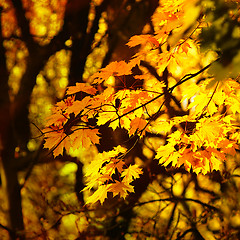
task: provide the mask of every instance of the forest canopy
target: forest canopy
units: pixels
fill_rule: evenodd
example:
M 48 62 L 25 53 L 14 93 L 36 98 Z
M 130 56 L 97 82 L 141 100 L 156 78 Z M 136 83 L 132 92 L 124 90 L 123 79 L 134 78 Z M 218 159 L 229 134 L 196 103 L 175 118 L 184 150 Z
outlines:
M 208 239 L 240 239 L 239 181 L 240 173 L 239 151 L 240 135 L 239 115 L 240 111 L 240 87 L 238 67 L 240 63 L 240 6 L 238 0 L 130 0 L 114 1 L 104 0 L 41 0 L 5 0 L 1 3 L 0 70 L 0 136 L 1 190 L 0 237 L 15 239 Z

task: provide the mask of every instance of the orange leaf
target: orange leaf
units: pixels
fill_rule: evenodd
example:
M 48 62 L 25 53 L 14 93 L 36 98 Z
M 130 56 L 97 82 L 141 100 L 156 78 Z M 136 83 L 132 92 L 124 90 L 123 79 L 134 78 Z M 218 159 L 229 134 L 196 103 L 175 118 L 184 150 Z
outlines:
M 113 193 L 113 197 L 119 194 L 124 200 L 128 194 L 128 192 L 134 192 L 133 186 L 123 181 L 122 182 L 116 181 L 115 183 L 109 184 L 109 188 L 108 190 Z
M 83 92 L 93 95 L 98 91 L 94 88 L 95 87 L 89 86 L 85 83 L 76 83 L 76 86 L 71 86 L 67 88 L 67 90 L 66 94 L 69 95 L 74 94 L 78 92 Z
M 184 42 L 181 46 L 183 52 L 187 54 L 189 49 L 190 48 L 192 47 L 188 44 L 190 43 Z
M 95 84 L 96 83 L 100 84 L 102 82 L 106 80 L 111 76 L 118 76 L 129 75 L 133 72 L 131 70 L 132 66 L 130 63 L 130 65 L 128 64 L 124 61 L 120 61 L 118 62 L 116 61 L 111 63 L 104 68 L 100 69 L 100 72 L 93 74 L 92 78 L 96 79 L 92 82 Z
M 60 130 L 55 127 L 50 127 L 52 128 L 47 128 L 44 130 L 45 138 L 44 148 L 52 149 L 54 157 L 58 157 L 57 156 L 62 154 L 64 148 L 68 151 L 69 151 L 71 144 L 70 145 L 70 140 L 64 132 L 63 129 Z
M 138 133 L 142 131 L 144 132 L 142 132 L 142 136 L 144 135 L 146 130 L 148 130 L 147 124 L 148 122 L 144 119 L 136 117 L 136 118 L 132 120 L 130 125 L 131 127 L 129 133 L 129 135 L 133 135 L 136 131 Z
M 153 36 L 148 34 L 149 35 L 136 35 L 130 38 L 130 39 L 127 44 L 130 47 L 134 47 L 138 45 L 143 45 L 147 43 L 148 42 L 149 42 L 153 44 L 158 47 L 159 47 L 159 43 Z
M 71 140 L 72 140 L 72 144 L 73 150 L 77 149 L 81 147 L 85 148 L 85 149 L 89 148 L 91 144 L 98 144 L 99 142 L 100 137 L 96 134 L 99 134 L 98 129 L 90 129 L 86 128 L 78 129 L 76 127 L 75 131 L 73 128 L 73 132 L 70 136 Z
M 89 106 L 91 98 L 92 97 L 88 96 L 84 98 L 80 101 L 76 100 L 71 106 L 66 109 L 66 113 L 70 114 L 73 113 L 75 114 L 75 116 L 79 114 L 82 110 L 86 109 L 87 106 Z

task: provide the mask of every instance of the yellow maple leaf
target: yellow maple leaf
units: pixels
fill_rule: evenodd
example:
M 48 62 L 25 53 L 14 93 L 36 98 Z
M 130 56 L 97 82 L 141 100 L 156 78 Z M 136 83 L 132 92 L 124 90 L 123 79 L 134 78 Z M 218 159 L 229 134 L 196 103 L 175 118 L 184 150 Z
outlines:
M 88 177 L 90 176 L 91 177 L 97 174 L 98 175 L 97 179 L 98 178 L 101 176 L 97 173 L 105 174 L 106 172 L 102 168 L 103 164 L 105 164 L 111 162 L 113 163 L 115 168 L 120 172 L 122 172 L 122 168 L 124 164 L 124 162 L 120 159 L 116 159 L 116 156 L 125 152 L 126 150 L 127 149 L 123 147 L 119 145 L 112 150 L 107 152 L 99 153 L 98 154 L 94 160 L 86 167 L 86 171 L 85 176 Z
M 143 173 L 141 167 L 140 169 L 139 165 L 135 164 L 136 165 L 130 165 L 126 170 L 125 168 L 121 174 L 121 177 L 124 177 L 125 182 L 131 182 L 135 179 L 140 177 L 140 173 L 141 174 Z
M 119 125 L 119 121 L 118 119 L 119 115 L 117 113 L 115 108 L 110 106 L 111 107 L 106 108 L 105 106 L 104 110 L 105 109 L 104 111 L 99 113 L 97 119 L 97 124 L 100 125 L 98 126 L 103 125 L 108 122 L 112 122 L 110 123 L 110 127 L 114 128 L 112 129 L 115 130 Z M 108 109 L 110 110 L 107 110 Z
M 150 128 L 152 132 L 159 134 L 161 134 L 165 133 L 165 134 L 170 132 L 173 126 L 173 123 L 169 121 L 163 120 L 159 118 L 157 120 L 151 123 L 151 128 Z
M 199 121 L 196 125 L 196 130 L 193 135 L 191 135 L 190 139 L 194 142 L 200 147 L 204 144 L 206 144 L 206 146 L 210 146 L 214 147 L 214 146 L 216 143 L 217 140 L 218 142 L 220 138 L 223 137 L 223 130 L 221 122 L 216 118 L 212 119 L 213 118 L 202 118 L 204 119 L 200 119 Z
M 120 159 L 111 159 L 111 161 L 106 164 L 101 170 L 104 174 L 109 174 L 107 175 L 111 176 L 117 172 L 114 170 L 118 170 L 118 173 L 121 173 L 123 170 L 123 166 L 126 164 Z
M 205 151 L 207 151 L 211 154 L 210 158 L 209 156 L 206 157 L 208 157 L 211 170 L 220 170 L 220 165 L 222 165 L 222 164 L 226 159 L 225 154 L 222 152 L 214 148 L 209 147 L 205 149 L 207 150 Z
M 101 174 L 103 173 L 99 172 L 98 173 L 91 176 L 87 177 L 87 182 L 86 186 L 82 191 L 88 190 L 93 188 L 96 187 L 103 185 L 107 185 L 110 180 L 112 182 L 113 180 L 110 175 L 106 174 Z
M 87 167 L 85 175 L 86 177 L 90 176 L 93 177 L 94 175 L 98 175 L 100 177 L 99 173 L 104 163 L 108 162 L 109 160 L 110 162 L 110 158 L 103 157 L 102 158 L 100 154 L 99 154 L 100 156 L 96 159 L 95 159 L 92 161 L 91 162 Z
M 99 186 L 97 190 L 89 197 L 88 198 L 86 202 L 86 206 L 88 204 L 93 204 L 97 202 L 97 200 L 98 202 L 99 200 L 102 205 L 104 201 L 107 197 L 108 190 L 109 186 L 107 185 L 102 185 L 100 186 Z
M 210 115 L 212 115 L 217 112 L 218 108 L 216 106 L 214 102 L 211 98 L 212 95 L 204 93 L 199 93 L 198 95 L 194 97 L 192 102 L 189 104 L 188 109 L 189 109 L 193 108 L 194 110 L 195 115 L 202 114 L 203 111 L 207 110 Z
M 181 165 L 179 163 L 179 161 L 178 161 L 181 156 L 181 154 L 177 151 L 175 151 L 171 153 L 169 154 L 171 155 L 167 156 L 165 154 L 166 158 L 165 161 L 163 165 L 166 166 L 171 163 L 173 167 L 174 166 L 180 167 Z M 161 160 L 163 160 L 162 158 Z

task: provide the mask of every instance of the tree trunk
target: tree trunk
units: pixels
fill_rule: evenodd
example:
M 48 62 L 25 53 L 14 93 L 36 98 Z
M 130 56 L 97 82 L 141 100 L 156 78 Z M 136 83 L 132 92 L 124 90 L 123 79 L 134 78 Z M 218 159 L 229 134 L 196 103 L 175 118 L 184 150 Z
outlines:
M 5 193 L 4 195 L 6 199 L 7 207 L 7 214 L 6 218 L 8 219 L 8 228 L 13 230 L 9 232 L 11 239 L 24 239 L 24 232 L 23 234 L 24 227 L 22 211 L 21 200 L 21 195 L 20 188 L 18 180 L 18 173 L 13 164 L 14 160 L 14 153 L 15 151 L 13 143 L 12 145 L 13 139 L 13 134 L 11 134 L 10 128 L 7 136 L 2 135 L 2 141 L 1 161 L 2 159 L 1 166 L 1 172 L 2 188 Z
M 8 85 L 8 73 L 6 63 L 5 50 L 3 46 L 3 38 L 1 34 L 0 37 L 0 166 L 1 174 L 2 188 L 5 194 L 4 194 L 7 207 L 6 212 L 6 218 L 8 221 L 8 227 L 11 240 L 12 239 L 17 239 L 17 232 L 23 230 L 24 230 L 21 202 L 21 197 L 20 188 L 17 175 L 17 171 L 14 167 L 15 142 L 13 131 L 12 119 L 10 111 L 10 101 Z M 18 237 L 18 239 L 24 239 L 24 235 Z M 2 33 L 1 24 L 0 25 L 0 33 Z M 1 11 L 0 16 L 1 18 Z

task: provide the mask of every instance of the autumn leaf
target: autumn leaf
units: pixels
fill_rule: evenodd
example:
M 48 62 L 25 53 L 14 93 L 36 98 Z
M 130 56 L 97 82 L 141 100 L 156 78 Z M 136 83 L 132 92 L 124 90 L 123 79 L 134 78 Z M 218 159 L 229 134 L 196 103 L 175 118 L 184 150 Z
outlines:
M 124 160 L 118 159 L 111 159 L 110 162 L 109 162 L 104 166 L 102 170 L 104 173 L 105 174 L 109 174 L 109 176 L 111 176 L 116 173 L 116 169 L 120 174 L 123 170 L 123 166 L 126 164 L 122 161 Z
M 68 115 L 69 114 L 63 113 L 60 111 L 56 111 L 56 112 L 49 116 L 46 120 L 47 120 L 46 125 L 49 126 L 54 125 L 60 127 L 64 125 L 68 120 Z
M 131 185 L 123 181 L 119 182 L 121 181 L 115 181 L 115 183 L 109 184 L 109 186 L 108 191 L 113 193 L 113 197 L 117 196 L 118 194 L 121 198 L 125 199 L 129 192 L 134 192 L 134 187 Z
M 111 110 L 100 112 L 97 118 L 97 124 L 100 125 L 98 126 L 103 125 L 108 122 L 112 122 L 110 124 L 110 128 L 111 126 L 114 131 L 119 125 L 119 121 L 118 118 L 119 116 L 116 111 L 115 108 L 108 108 L 111 109 Z
M 90 86 L 85 83 L 76 83 L 76 86 L 71 86 L 67 88 L 66 94 L 69 95 L 74 94 L 78 92 L 84 92 L 89 94 L 94 95 L 97 91 L 94 87 Z
M 210 94 L 202 93 L 198 94 L 200 95 L 195 96 L 193 102 L 189 104 L 188 109 L 194 108 L 194 111 L 196 115 L 200 114 L 206 110 L 207 110 L 210 115 L 212 115 L 217 112 L 218 109 L 217 108 L 215 104 L 211 99 L 209 95 Z
M 181 155 L 180 153 L 176 151 L 173 144 L 166 144 L 168 145 L 161 146 L 157 149 L 157 153 L 155 157 L 157 159 L 159 159 L 159 164 L 163 164 L 164 166 L 168 166 L 169 163 L 173 164 L 171 165 L 173 166 L 177 166 L 178 162 L 178 158 L 182 156 Z
M 53 151 L 53 152 L 54 157 L 58 157 L 56 156 L 63 154 L 63 150 L 64 148 L 68 151 L 70 150 L 71 144 L 68 137 L 64 132 L 63 129 L 59 129 L 58 127 L 50 127 L 43 130 L 43 131 L 45 135 L 45 140 L 44 147 L 49 149 Z
M 101 201 L 100 202 L 102 205 L 104 201 L 107 197 L 108 190 L 109 186 L 107 185 L 102 185 L 100 186 L 99 186 L 97 190 L 89 197 L 88 198 L 85 204 L 87 205 L 88 204 L 93 204 L 97 202 L 97 201 Z
M 74 101 L 72 105 L 67 108 L 65 112 L 69 114 L 74 113 L 76 117 L 80 112 L 84 110 L 86 111 L 88 106 L 92 105 L 91 104 L 91 97 L 89 96 L 86 97 L 81 100 L 82 101 L 76 100 L 75 103 Z M 83 111 L 82 116 L 84 113 Z
M 205 144 L 207 146 L 212 146 L 216 145 L 216 141 L 217 143 L 224 135 L 223 136 L 224 131 L 223 127 L 220 121 L 219 122 L 217 118 L 216 117 L 214 122 L 213 119 L 204 118 L 199 120 L 199 123 L 196 124 L 196 130 L 192 135 L 190 138 L 191 138 L 191 140 L 195 142 L 195 144 L 199 146 L 200 147 Z
M 141 136 L 145 135 L 145 131 L 148 131 L 149 129 L 147 125 L 148 125 L 148 122 L 144 119 L 136 117 L 137 118 L 134 118 L 131 122 L 130 126 L 131 126 L 129 133 L 129 135 L 133 135 L 135 133 L 139 134 L 138 133 L 142 132 L 141 135 Z
M 96 157 L 90 164 L 91 165 L 87 166 L 85 176 L 89 178 L 92 182 L 93 176 L 97 176 L 96 177 L 95 179 L 99 179 L 101 176 L 106 174 L 106 170 L 108 170 L 107 168 L 103 169 L 103 164 L 111 164 L 108 166 L 113 167 L 114 164 L 114 168 L 118 170 L 120 174 L 122 172 L 122 168 L 124 164 L 124 163 L 121 159 L 117 159 L 116 156 L 125 152 L 126 150 L 127 149 L 119 145 L 112 150 L 107 152 L 99 153 Z M 86 189 L 90 188 L 89 187 L 89 182 L 87 182 L 87 187 Z M 109 175 L 107 172 L 107 174 L 109 180 Z
M 181 158 L 180 156 L 178 160 L 178 164 L 179 168 L 183 163 L 186 170 L 189 171 L 192 169 L 196 174 L 201 173 L 206 174 L 211 171 L 210 170 L 209 158 L 211 157 L 211 153 L 204 151 L 201 150 L 196 152 L 191 151 L 191 149 L 184 148 L 182 152 L 181 150 Z
M 46 119 L 47 121 L 46 125 L 49 126 L 53 125 L 58 126 L 63 126 L 68 120 L 69 115 L 66 111 L 68 108 L 72 106 L 75 102 L 75 97 L 73 96 L 71 96 L 57 103 L 51 110 L 52 110 L 52 114 Z
M 98 83 L 99 84 L 104 81 L 108 79 L 111 76 L 119 76 L 128 75 L 132 73 L 131 69 L 132 67 L 132 66 L 128 64 L 124 61 L 119 61 L 121 62 L 114 61 L 116 62 L 112 62 L 104 68 L 100 69 L 100 72 L 93 74 L 92 78 L 96 80 L 93 81 L 94 84 Z
M 240 84 L 237 82 L 231 79 L 229 79 L 225 81 L 224 82 L 222 87 L 223 91 L 223 95 L 224 94 L 222 98 L 224 102 L 233 113 L 234 114 L 239 113 L 240 111 L 240 100 L 238 94 L 236 94 L 240 89 Z
M 155 120 L 157 121 L 152 122 L 151 126 L 150 127 L 151 132 L 157 133 L 158 134 L 169 133 L 172 128 L 174 124 L 172 122 L 160 119 Z
M 74 130 L 74 128 L 72 129 L 73 133 L 70 135 L 69 136 L 72 141 L 72 146 L 73 150 L 77 149 L 81 147 L 87 149 L 93 144 L 98 144 L 99 142 L 100 136 L 99 138 L 99 133 L 98 129 L 82 128 L 78 128 L 77 126 Z
M 209 147 L 204 151 L 208 151 L 211 155 L 210 158 L 208 155 L 207 158 L 209 159 L 210 165 L 212 171 L 215 170 L 219 170 L 220 168 L 220 164 L 221 166 L 226 159 L 226 156 L 223 151 L 210 147 Z
M 136 164 L 135 165 L 131 165 L 126 169 L 124 169 L 121 175 L 121 177 L 124 177 L 124 180 L 127 182 L 131 182 L 135 179 L 140 177 L 140 174 L 144 173 L 143 172 L 141 168 Z
M 132 37 L 131 37 L 127 44 L 130 47 L 134 47 L 138 45 L 143 45 L 147 43 L 147 42 L 151 43 L 156 46 L 159 47 L 159 43 L 156 38 L 155 38 L 151 35 L 136 35 Z

